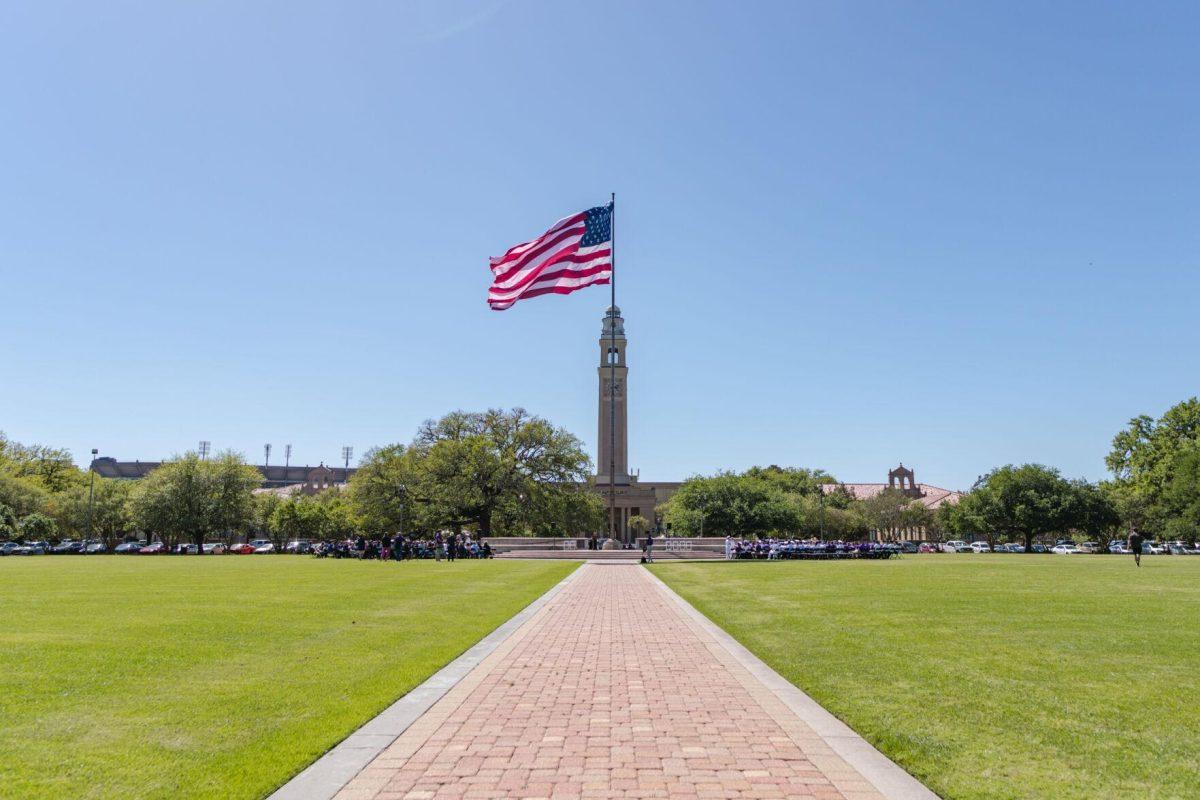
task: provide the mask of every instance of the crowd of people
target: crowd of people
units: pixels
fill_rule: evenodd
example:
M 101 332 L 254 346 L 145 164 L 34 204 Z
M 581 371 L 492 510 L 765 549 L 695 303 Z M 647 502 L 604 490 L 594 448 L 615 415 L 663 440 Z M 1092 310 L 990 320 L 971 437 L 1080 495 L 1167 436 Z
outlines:
M 833 541 L 822 541 L 815 539 L 776 539 L 772 538 L 749 540 L 727 537 L 725 541 L 725 556 L 726 560 L 745 559 L 836 559 L 859 558 L 886 559 L 899 552 L 898 546 L 888 543 Z
M 494 557 L 489 542 L 474 540 L 469 533 L 443 535 L 439 532 L 432 538 L 405 537 L 401 534 L 377 539 L 369 539 L 361 535 L 356 538 L 337 541 L 323 541 L 313 546 L 313 554 L 318 557 L 343 558 L 354 558 L 366 560 L 399 561 L 413 559 L 429 559 L 453 561 L 457 559 L 485 559 Z

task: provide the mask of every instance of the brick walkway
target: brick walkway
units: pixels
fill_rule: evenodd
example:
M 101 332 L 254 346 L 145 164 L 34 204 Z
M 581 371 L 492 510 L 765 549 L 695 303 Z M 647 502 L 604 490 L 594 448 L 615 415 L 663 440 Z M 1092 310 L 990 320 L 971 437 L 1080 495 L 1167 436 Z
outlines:
M 342 789 L 338 800 L 421 798 L 591 797 L 602 798 L 882 798 L 881 794 L 702 628 L 686 617 L 641 567 L 586 564 L 566 587 Z

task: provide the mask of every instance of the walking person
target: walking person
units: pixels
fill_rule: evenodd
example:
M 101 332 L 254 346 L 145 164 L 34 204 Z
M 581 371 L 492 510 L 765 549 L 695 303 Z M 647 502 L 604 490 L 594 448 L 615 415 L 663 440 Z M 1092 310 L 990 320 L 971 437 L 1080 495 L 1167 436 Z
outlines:
M 734 548 L 732 536 L 727 535 L 725 538 L 724 552 L 725 560 L 732 560 L 733 556 L 733 550 Z
M 442 561 L 444 544 L 441 532 L 439 531 L 434 538 L 434 551 L 435 559 L 438 563 Z
M 1136 567 L 1140 567 L 1140 560 L 1142 555 L 1144 538 L 1137 529 L 1131 526 L 1127 542 L 1128 549 L 1133 553 Z
M 654 536 L 653 529 L 647 533 L 646 546 L 645 551 L 647 563 L 653 563 L 653 556 Z

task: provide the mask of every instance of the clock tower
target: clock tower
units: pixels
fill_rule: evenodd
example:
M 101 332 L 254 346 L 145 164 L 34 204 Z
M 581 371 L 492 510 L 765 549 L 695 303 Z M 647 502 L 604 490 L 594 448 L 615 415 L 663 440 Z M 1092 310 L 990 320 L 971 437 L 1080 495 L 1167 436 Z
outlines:
M 598 452 L 596 484 L 620 486 L 629 484 L 628 463 L 627 392 L 626 339 L 620 309 L 614 306 L 609 308 L 604 317 L 600 345 L 600 364 L 598 368 L 599 401 L 598 406 Z

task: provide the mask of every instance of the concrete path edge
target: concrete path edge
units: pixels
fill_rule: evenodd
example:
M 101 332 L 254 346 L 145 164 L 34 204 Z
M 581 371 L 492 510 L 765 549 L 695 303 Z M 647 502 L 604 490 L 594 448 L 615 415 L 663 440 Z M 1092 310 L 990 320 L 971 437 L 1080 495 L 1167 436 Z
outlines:
M 477 643 L 344 739 L 270 795 L 268 800 L 329 800 L 430 708 L 581 573 L 582 569 L 576 569 Z
M 889 800 L 939 800 L 938 795 L 900 767 L 805 693 L 778 673 L 704 615 L 650 571 L 645 571 L 665 594 L 725 649 L 752 675 L 764 684 L 773 694 L 825 740 L 831 749 L 872 784 Z

